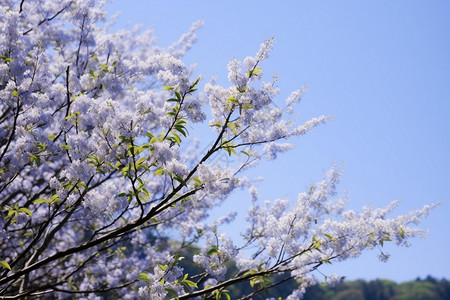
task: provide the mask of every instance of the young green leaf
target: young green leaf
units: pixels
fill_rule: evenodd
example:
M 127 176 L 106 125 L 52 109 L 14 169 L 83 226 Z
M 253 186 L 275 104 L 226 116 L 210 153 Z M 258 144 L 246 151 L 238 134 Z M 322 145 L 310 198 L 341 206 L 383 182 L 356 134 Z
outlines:
M 194 88 L 198 83 L 200 79 L 200 77 L 198 77 L 192 84 L 190 87 L 190 89 Z
M 138 278 L 138 280 L 142 280 L 148 282 L 150 281 L 149 278 L 148 274 L 144 273 L 139 273 L 140 275 Z
M 218 247 L 215 245 L 213 245 L 209 251 L 206 253 L 210 256 L 214 254 L 219 254 Z
M 11 272 L 11 268 L 10 265 L 5 261 L 0 261 L 0 266 L 1 266 L 10 270 Z
M 49 204 L 49 202 L 44 198 L 40 198 L 34 201 L 33 202 L 33 203 L 38 204 L 46 203 Z
M 174 175 L 173 178 L 182 184 L 182 185 L 187 186 L 187 185 L 183 178 L 177 175 Z
M 28 209 L 23 207 L 21 208 L 17 211 L 22 212 L 23 212 L 29 215 L 30 216 L 32 216 L 32 212 Z
M 400 227 L 399 229 L 399 233 L 402 239 L 403 238 L 404 240 L 405 236 L 405 233 L 403 229 L 403 228 Z
M 178 294 L 175 290 L 168 288 L 164 288 L 164 290 L 165 290 L 171 294 L 176 298 L 174 299 L 180 299 L 178 298 Z
M 155 176 L 159 175 L 163 175 L 164 173 L 164 168 L 162 167 L 158 169 L 157 169 L 154 174 Z
M 166 270 L 168 267 L 168 265 L 166 265 L 158 264 L 158 266 L 161 270 L 166 271 Z
M 174 92 L 176 96 L 180 103 L 182 100 L 181 94 L 177 91 L 175 90 Z

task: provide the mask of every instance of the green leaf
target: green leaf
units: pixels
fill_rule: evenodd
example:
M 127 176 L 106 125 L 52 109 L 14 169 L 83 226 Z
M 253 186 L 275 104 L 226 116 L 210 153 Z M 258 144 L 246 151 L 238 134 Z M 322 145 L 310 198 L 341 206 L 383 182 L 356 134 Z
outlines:
M 150 281 L 149 278 L 148 274 L 144 273 L 139 273 L 140 275 L 138 278 L 138 280 L 142 280 L 148 282 Z
M 219 254 L 218 247 L 219 246 L 213 245 L 209 251 L 206 253 L 210 256 L 214 254 Z
M 190 87 L 190 89 L 194 88 L 198 83 L 200 79 L 200 77 L 198 77 L 192 84 Z
M 14 60 L 10 58 L 5 55 L 3 56 L 0 57 L 0 58 L 4 60 L 5 63 L 9 62 L 13 62 Z
M 90 69 L 89 74 L 91 77 L 95 79 L 96 78 L 98 77 L 96 76 L 95 73 L 94 69 Z
M 151 170 L 145 165 L 142 164 L 137 167 L 139 168 L 144 168 L 145 170 L 149 172 Z
M 137 190 L 139 190 L 145 186 L 145 182 L 143 181 L 142 180 L 142 179 L 138 177 L 137 179 L 139 183 L 139 186 L 138 184 Z
M 182 100 L 181 94 L 177 91 L 175 90 L 174 92 L 176 96 L 180 103 Z
M 258 271 L 254 270 L 250 270 L 248 271 L 243 274 L 243 276 L 252 275 L 256 273 Z
M 379 242 L 382 247 L 384 246 L 384 242 L 387 241 L 391 241 L 391 239 L 389 238 L 384 238 L 379 241 Z
M 164 173 L 164 168 L 162 167 L 158 169 L 157 169 L 154 174 L 155 176 L 159 175 L 163 175 Z
M 247 90 L 247 85 L 242 85 L 244 86 L 240 86 L 236 87 L 236 90 L 241 93 L 245 93 Z
M 178 125 L 178 124 L 174 126 L 175 129 L 182 134 L 183 134 L 184 137 L 187 137 L 187 128 L 186 130 L 185 126 L 181 125 Z
M 260 74 L 262 72 L 262 68 L 258 66 L 254 68 L 254 69 L 247 72 L 247 75 L 249 78 L 254 75 Z
M 183 178 L 179 177 L 181 176 L 175 175 L 172 177 L 183 185 L 187 187 L 187 185 Z
M 23 212 L 29 215 L 30 216 L 32 216 L 32 212 L 28 209 L 23 207 L 24 208 L 21 208 L 17 211 L 22 212 Z
M 159 142 L 160 141 L 157 137 L 153 136 L 150 141 L 149 144 L 152 144 L 157 141 Z
M 172 131 L 173 137 L 176 143 L 179 145 L 181 144 L 181 139 L 179 135 Z
M 248 157 L 252 156 L 247 152 L 245 151 L 240 151 L 240 153 L 242 153 Z
M 74 185 L 72 183 L 68 182 L 64 184 L 63 183 L 62 187 L 67 190 L 70 190 Z
M 150 193 L 144 188 L 142 188 L 141 191 L 144 192 L 145 196 L 146 197 L 144 197 L 140 200 L 144 201 L 148 199 L 150 195 Z
M 250 104 L 245 104 L 241 106 L 241 109 L 246 110 L 253 108 L 254 107 Z
M 227 300 L 231 300 L 231 298 L 229 294 L 228 295 L 227 291 L 223 291 L 225 292 L 223 293 L 227 299 Z
M 139 165 L 143 163 L 146 159 L 147 158 L 143 157 L 139 159 L 136 163 L 136 165 Z
M 399 233 L 402 239 L 403 238 L 404 240 L 405 236 L 405 233 L 403 229 L 403 228 L 400 227 L 399 229 Z
M 116 168 L 115 167 L 112 163 L 108 162 L 106 162 L 104 163 L 108 165 L 112 168 Z
M 56 137 L 56 135 L 49 135 L 48 138 L 50 140 L 54 140 Z
M 130 168 L 129 169 L 129 165 L 127 166 L 126 166 L 121 169 L 121 173 L 127 173 L 128 172 Z
M 333 241 L 336 241 L 336 239 L 330 235 L 328 234 L 324 234 L 327 238 Z
M 17 211 L 16 210 L 11 208 L 11 209 L 8 210 L 8 213 L 6 218 L 8 218 L 14 214 L 17 214 Z
M 197 284 L 194 282 L 190 280 L 184 280 L 181 282 L 187 285 L 187 286 L 192 287 L 198 288 Z
M 315 241 L 315 243 L 314 248 L 317 249 L 322 245 L 322 243 L 318 241 Z
M 200 186 L 201 186 L 202 182 L 201 181 L 198 177 L 192 177 L 191 179 L 195 181 L 194 188 L 196 188 Z
M 10 270 L 11 271 L 12 271 L 10 265 L 5 261 L 0 261 L 0 266 L 1 266 Z
M 237 136 L 236 126 L 235 124 L 230 122 L 230 123 L 227 124 L 230 128 L 235 136 L 236 134 Z
M 171 86 L 165 86 L 160 89 L 167 90 L 171 90 L 174 88 Z
M 38 204 L 46 203 L 49 204 L 49 202 L 44 198 L 40 198 L 34 201 L 33 202 L 33 203 Z
M 196 283 L 192 281 L 187 279 L 188 278 L 188 274 L 185 274 L 181 282 L 182 283 L 188 286 L 189 287 L 193 287 L 198 288 L 197 284 Z
M 164 288 L 164 290 L 168 291 L 168 292 L 174 296 L 175 296 L 175 299 L 180 299 L 178 298 L 178 294 L 175 290 L 168 288 Z
M 230 97 L 225 101 L 228 103 L 232 102 L 238 104 L 239 104 L 239 101 L 233 96 L 231 97 Z
M 222 125 L 220 121 L 219 121 L 215 123 L 211 125 L 209 126 L 211 127 L 221 127 Z
M 68 145 L 61 145 L 61 148 L 67 150 L 71 149 L 72 147 Z
M 49 201 L 51 203 L 56 203 L 60 201 L 59 195 L 57 194 L 56 194 L 52 196 Z
M 227 151 L 228 155 L 231 156 L 231 154 L 237 155 L 236 154 L 236 152 L 233 146 L 235 146 L 235 144 L 230 142 L 222 144 L 222 148 L 226 151 Z
M 110 73 L 110 71 L 108 69 L 108 65 L 104 64 L 100 64 L 101 67 L 103 68 L 100 70 L 106 73 Z
M 13 90 L 11 94 L 16 97 L 20 96 L 19 95 L 18 91 L 16 90 L 14 90 L 14 92 Z
M 37 167 L 38 166 L 39 167 L 41 163 L 40 158 L 39 156 L 31 155 L 30 156 L 30 160 L 31 164 L 35 163 Z
M 254 278 L 250 280 L 250 284 L 253 289 L 254 287 L 254 286 L 257 282 L 256 283 L 257 279 L 255 278 Z
M 46 150 L 47 146 L 45 143 L 40 143 L 40 142 L 36 144 L 36 149 L 40 150 L 38 151 L 42 151 Z
M 87 190 L 88 189 L 87 185 L 83 182 L 82 183 L 81 181 L 77 183 L 77 187 L 78 186 L 85 188 Z
M 96 161 L 97 163 L 99 161 L 98 157 L 93 155 L 88 155 L 87 157 Z
M 174 256 L 174 260 L 171 264 L 172 268 L 173 267 L 180 261 L 184 259 L 184 257 L 180 255 L 180 252 L 176 252 Z M 186 279 L 188 275 L 189 274 L 185 274 L 184 279 Z

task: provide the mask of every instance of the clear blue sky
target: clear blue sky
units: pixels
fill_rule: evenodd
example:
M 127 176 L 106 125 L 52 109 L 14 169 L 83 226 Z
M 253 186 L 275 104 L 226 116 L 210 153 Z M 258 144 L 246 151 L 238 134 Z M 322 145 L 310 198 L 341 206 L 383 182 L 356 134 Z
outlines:
M 414 239 L 410 248 L 385 247 L 393 255 L 388 263 L 379 262 L 375 250 L 354 261 L 335 264 L 327 271 L 345 275 L 350 279 L 369 279 L 383 278 L 399 281 L 411 280 L 429 275 L 450 279 L 450 19 L 450 1 L 300 1 L 234 0 L 220 1 L 204 0 L 181 1 L 116 0 L 107 7 L 111 13 L 120 9 L 122 13 L 116 28 L 125 27 L 138 23 L 154 28 L 160 45 L 165 46 L 174 41 L 198 19 L 204 20 L 204 26 L 198 33 L 199 40 L 184 60 L 187 64 L 198 63 L 196 74 L 202 74 L 205 82 L 217 73 L 220 83 L 226 84 L 226 66 L 229 59 L 236 58 L 242 60 L 249 55 L 254 55 L 262 41 L 272 36 L 276 38 L 276 46 L 270 58 L 262 66 L 266 75 L 278 74 L 281 91 L 280 103 L 292 91 L 307 83 L 309 88 L 298 109 L 300 121 L 324 114 L 336 116 L 333 121 L 296 140 L 296 147 L 275 161 L 266 163 L 253 171 L 248 176 L 264 176 L 267 180 L 259 189 L 262 200 L 287 197 L 295 201 L 297 193 L 305 190 L 308 185 L 321 179 L 322 174 L 334 163 L 344 163 L 344 174 L 340 188 L 350 196 L 349 208 L 358 209 L 364 205 L 383 206 L 396 199 L 405 200 L 396 212 L 400 214 L 429 203 L 444 201 L 443 205 L 434 211 L 421 226 L 430 229 L 428 239 Z M 238 220 L 243 218 L 249 201 L 246 194 L 236 193 L 222 210 L 239 209 Z M 226 227 L 236 237 L 243 224 Z

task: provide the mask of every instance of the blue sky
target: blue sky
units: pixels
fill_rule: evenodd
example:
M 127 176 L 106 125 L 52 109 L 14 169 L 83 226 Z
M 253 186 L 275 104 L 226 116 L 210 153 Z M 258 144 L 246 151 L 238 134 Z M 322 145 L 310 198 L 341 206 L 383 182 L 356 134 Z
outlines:
M 198 64 L 195 72 L 207 81 L 216 73 L 220 83 L 226 84 L 226 65 L 229 60 L 235 58 L 242 60 L 247 56 L 254 55 L 263 40 L 275 36 L 276 44 L 270 58 L 262 66 L 268 80 L 273 73 L 279 76 L 278 84 L 282 91 L 277 101 L 283 101 L 290 92 L 308 83 L 308 90 L 298 108 L 298 120 L 303 121 L 322 114 L 336 116 L 331 122 L 294 141 L 296 147 L 275 161 L 265 163 L 250 172 L 249 176 L 265 176 L 265 183 L 258 188 L 262 200 L 288 197 L 294 201 L 298 192 L 304 191 L 310 184 L 320 180 L 323 173 L 334 163 L 345 165 L 341 190 L 349 195 L 349 208 L 356 209 L 371 203 L 374 207 L 383 206 L 398 198 L 404 201 L 396 211 L 398 215 L 427 204 L 443 201 L 443 205 L 437 208 L 420 226 L 430 229 L 427 239 L 414 239 L 410 248 L 385 247 L 392 255 L 388 263 L 378 262 L 376 251 L 369 252 L 356 260 L 332 265 L 327 272 L 345 275 L 350 279 L 369 279 L 383 278 L 399 281 L 411 280 L 429 275 L 450 279 L 450 155 L 450 1 L 280 1 L 254 0 L 242 1 L 180 0 L 154 1 L 136 0 L 130 1 L 116 0 L 107 6 L 110 12 L 123 11 L 115 28 L 131 28 L 132 24 L 142 23 L 146 28 L 154 28 L 160 45 L 167 46 L 188 30 L 194 21 L 201 19 L 206 23 L 198 33 L 199 40 L 184 59 L 187 64 Z M 224 211 L 238 208 L 238 220 L 243 220 L 248 202 L 246 193 L 236 193 L 222 209 Z M 225 229 L 236 237 L 243 224 L 239 222 Z

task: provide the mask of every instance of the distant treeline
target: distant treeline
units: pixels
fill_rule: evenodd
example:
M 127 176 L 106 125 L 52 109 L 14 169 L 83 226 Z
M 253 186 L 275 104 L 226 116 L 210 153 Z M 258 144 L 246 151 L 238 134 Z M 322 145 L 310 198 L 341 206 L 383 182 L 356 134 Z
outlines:
M 332 288 L 322 284 L 318 284 L 309 288 L 304 296 L 303 300 L 450 300 L 450 281 L 443 279 L 437 279 L 429 276 L 424 279 L 419 278 L 414 281 L 399 283 L 388 280 L 379 280 L 365 281 L 361 280 L 351 281 L 344 281 Z M 263 289 L 261 284 L 256 284 L 252 287 L 248 282 L 242 282 L 227 288 L 229 295 L 231 299 L 238 299 L 244 296 L 249 295 L 258 290 L 263 290 L 258 293 L 251 296 L 252 300 L 261 300 L 269 298 L 281 299 L 285 299 L 292 291 L 298 287 L 298 283 L 294 279 L 289 279 L 285 276 L 276 276 L 268 277 L 269 281 L 264 284 L 268 289 Z M 198 266 L 193 263 L 192 256 L 199 251 L 195 245 L 183 250 L 181 254 L 187 260 L 182 260 L 180 264 L 188 274 L 197 274 L 203 271 Z M 228 264 L 228 272 L 234 274 L 239 271 L 231 260 Z
M 450 300 L 450 281 L 444 279 L 439 280 L 429 276 L 424 279 L 417 279 L 414 281 L 399 283 L 387 280 L 364 281 L 360 280 L 354 281 L 345 281 L 335 287 L 331 288 L 322 285 L 318 285 L 308 288 L 304 300 Z

